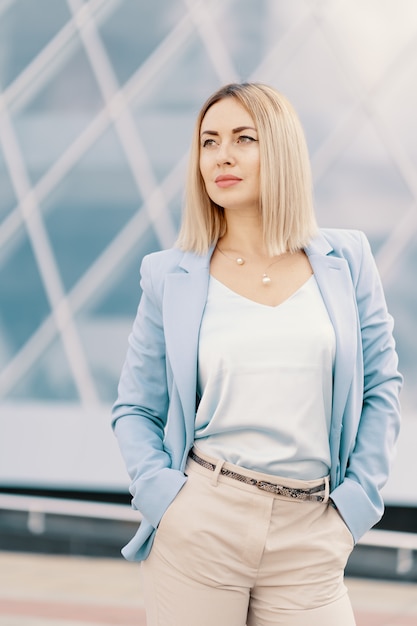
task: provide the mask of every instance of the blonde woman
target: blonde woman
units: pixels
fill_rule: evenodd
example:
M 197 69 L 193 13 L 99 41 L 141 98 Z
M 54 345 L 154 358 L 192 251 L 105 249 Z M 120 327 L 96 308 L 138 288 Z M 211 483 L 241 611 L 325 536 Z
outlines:
M 143 291 L 113 411 L 113 426 L 130 475 L 133 505 L 144 516 L 138 532 L 123 551 L 126 558 L 143 562 L 142 566 L 148 626 L 352 626 L 355 622 L 343 580 L 345 564 L 356 541 L 379 520 L 384 510 L 380 491 L 387 479 L 393 447 L 398 433 L 400 379 L 390 319 L 380 281 L 366 237 L 358 231 L 318 230 L 312 206 L 310 166 L 303 132 L 292 106 L 278 91 L 261 84 L 230 84 L 216 92 L 205 102 L 197 119 L 190 158 L 184 218 L 176 248 L 144 257 L 141 270 Z

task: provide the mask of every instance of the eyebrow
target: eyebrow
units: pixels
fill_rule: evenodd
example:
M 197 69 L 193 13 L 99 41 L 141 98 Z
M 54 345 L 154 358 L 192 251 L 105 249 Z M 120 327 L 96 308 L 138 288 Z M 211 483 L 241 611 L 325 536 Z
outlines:
M 253 127 L 247 126 L 241 126 L 236 128 L 232 129 L 232 134 L 236 134 L 245 130 L 252 130 L 256 132 L 257 132 L 257 129 Z M 207 134 L 210 135 L 217 136 L 220 134 L 216 131 L 210 130 L 205 130 L 201 132 L 201 135 Z

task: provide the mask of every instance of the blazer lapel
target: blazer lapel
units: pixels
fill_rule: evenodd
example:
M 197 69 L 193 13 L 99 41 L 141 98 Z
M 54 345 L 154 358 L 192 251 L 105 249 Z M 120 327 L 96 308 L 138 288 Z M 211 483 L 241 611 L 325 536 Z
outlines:
M 340 441 L 340 432 L 342 425 L 342 418 L 352 380 L 357 351 L 357 314 L 355 294 L 349 267 L 345 259 L 331 255 L 332 248 L 323 236 L 319 236 L 306 250 L 336 335 L 336 352 L 334 373 L 332 421 L 331 444 Z
M 179 267 L 181 271 L 167 275 L 165 285 L 163 307 L 166 347 L 167 357 L 170 363 L 183 410 L 187 431 L 189 433 L 194 430 L 194 425 L 196 402 L 197 366 L 199 331 L 207 298 L 209 275 L 209 267 L 212 248 L 206 256 L 199 256 L 192 253 L 185 253 Z

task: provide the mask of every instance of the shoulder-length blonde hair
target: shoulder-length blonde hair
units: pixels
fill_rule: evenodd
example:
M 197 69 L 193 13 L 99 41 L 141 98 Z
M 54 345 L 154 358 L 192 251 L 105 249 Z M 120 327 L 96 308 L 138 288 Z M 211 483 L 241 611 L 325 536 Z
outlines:
M 204 255 L 226 231 L 226 223 L 223 208 L 209 199 L 200 171 L 199 163 L 200 153 L 200 132 L 202 121 L 209 108 L 222 99 L 232 97 L 245 107 L 252 117 L 258 132 L 260 155 L 260 197 L 259 208 L 265 245 L 270 255 L 276 255 L 288 251 L 296 251 L 306 246 L 317 231 L 317 226 L 313 208 L 311 172 L 310 162 L 304 133 L 295 110 L 284 96 L 269 86 L 257 83 L 228 84 L 209 97 L 202 107 L 196 121 L 190 152 L 183 219 L 177 242 L 177 247 Z

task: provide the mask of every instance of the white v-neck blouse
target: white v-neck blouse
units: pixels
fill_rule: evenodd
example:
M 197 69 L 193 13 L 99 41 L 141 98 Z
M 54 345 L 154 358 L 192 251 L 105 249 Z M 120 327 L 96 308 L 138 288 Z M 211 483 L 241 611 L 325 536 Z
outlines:
M 208 297 L 200 331 L 198 361 L 198 388 L 201 399 L 197 412 L 195 426 L 195 442 L 198 448 L 210 455 L 253 470 L 288 477 L 309 480 L 327 475 L 330 467 L 329 435 L 332 398 L 332 385 L 335 350 L 335 334 L 314 276 L 284 302 L 275 307 L 260 304 L 237 294 L 211 276 Z

